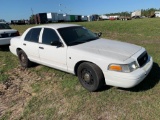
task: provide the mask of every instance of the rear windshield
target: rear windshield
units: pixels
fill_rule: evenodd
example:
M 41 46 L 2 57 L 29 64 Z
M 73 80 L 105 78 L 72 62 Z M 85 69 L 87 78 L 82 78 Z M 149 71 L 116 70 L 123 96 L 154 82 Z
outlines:
M 10 29 L 12 28 L 8 25 L 3 23 L 0 23 L 0 29 Z

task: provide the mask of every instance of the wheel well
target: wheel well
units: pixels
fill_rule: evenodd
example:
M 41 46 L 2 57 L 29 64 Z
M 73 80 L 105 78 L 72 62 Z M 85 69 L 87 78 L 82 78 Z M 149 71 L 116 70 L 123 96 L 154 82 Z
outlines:
M 18 52 L 23 49 L 19 48 L 17 48 L 16 53 L 17 51 L 17 54 L 18 56 Z
M 79 65 L 85 62 L 91 63 L 94 64 L 99 67 L 99 68 L 102 72 L 101 68 L 99 66 L 92 62 L 88 61 L 78 61 L 80 62 L 76 63 L 74 70 L 75 75 L 77 76 L 77 72 Z M 103 72 L 102 71 L 103 76 L 104 76 Z
M 77 77 L 77 70 L 80 64 L 84 62 L 88 62 L 86 61 L 80 61 L 77 63 L 76 64 L 74 68 L 74 72 Z

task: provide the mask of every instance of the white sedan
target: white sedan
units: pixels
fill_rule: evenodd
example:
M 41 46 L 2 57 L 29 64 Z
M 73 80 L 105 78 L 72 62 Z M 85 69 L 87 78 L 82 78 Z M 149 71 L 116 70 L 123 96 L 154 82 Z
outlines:
M 152 67 L 153 62 L 152 57 L 148 55 L 146 50 L 143 47 L 132 44 L 111 40 L 100 38 L 100 34 L 96 34 L 92 32 L 84 27 L 79 25 L 69 24 L 50 24 L 46 25 L 38 26 L 29 28 L 24 32 L 22 36 L 11 39 L 10 51 L 14 54 L 18 56 L 22 67 L 30 67 L 32 62 L 35 62 L 41 64 L 64 71 L 70 73 L 77 75 L 81 84 L 85 88 L 89 91 L 95 91 L 104 85 L 110 85 L 125 88 L 129 88 L 134 86 L 138 84 L 147 76 L 150 71 Z
M 11 38 L 18 36 L 19 36 L 19 32 L 16 30 L 11 28 L 7 23 L 1 22 L 0 23 L 0 45 L 9 45 L 10 43 Z

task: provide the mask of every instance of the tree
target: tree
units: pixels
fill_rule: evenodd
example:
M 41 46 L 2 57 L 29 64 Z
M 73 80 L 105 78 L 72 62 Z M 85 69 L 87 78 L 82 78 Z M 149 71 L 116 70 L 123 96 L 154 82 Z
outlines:
M 31 15 L 29 19 L 30 24 L 35 24 L 35 15 Z
M 158 8 L 149 8 L 147 9 L 141 9 L 141 14 L 142 16 L 151 17 L 153 15 L 154 15 L 155 10 L 156 11 L 160 11 L 160 8 L 156 9 Z M 115 15 L 126 16 L 131 16 L 131 14 L 132 12 L 125 11 L 127 12 L 123 12 L 111 13 L 105 15 L 110 16 Z

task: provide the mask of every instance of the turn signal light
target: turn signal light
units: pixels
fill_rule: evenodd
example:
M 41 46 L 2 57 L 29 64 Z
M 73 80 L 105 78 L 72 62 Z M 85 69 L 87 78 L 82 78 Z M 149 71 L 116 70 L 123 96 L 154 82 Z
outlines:
M 109 68 L 109 70 L 114 71 L 122 71 L 122 67 L 119 65 L 110 65 Z

